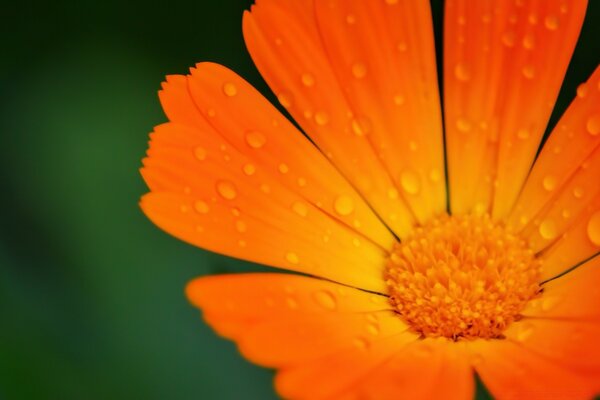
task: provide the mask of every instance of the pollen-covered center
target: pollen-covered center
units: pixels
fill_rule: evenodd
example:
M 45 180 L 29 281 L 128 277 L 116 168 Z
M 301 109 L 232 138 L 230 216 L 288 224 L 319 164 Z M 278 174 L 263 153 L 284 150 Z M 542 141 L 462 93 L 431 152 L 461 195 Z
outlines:
M 540 263 L 523 239 L 509 231 L 501 225 L 493 222 L 489 216 L 450 216 L 444 215 L 415 230 L 411 237 L 395 245 L 386 265 L 386 280 L 389 290 L 390 300 L 399 314 L 415 332 L 427 337 L 445 337 L 453 339 L 500 338 L 506 327 L 519 318 L 519 314 L 527 302 L 539 294 Z

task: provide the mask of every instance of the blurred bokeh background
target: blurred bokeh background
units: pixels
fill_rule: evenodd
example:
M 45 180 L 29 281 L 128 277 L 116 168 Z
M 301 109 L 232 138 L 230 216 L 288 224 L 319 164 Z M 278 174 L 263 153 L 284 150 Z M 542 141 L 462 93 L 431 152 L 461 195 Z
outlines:
M 212 254 L 179 242 L 158 230 L 141 213 L 136 203 L 146 190 L 137 170 L 146 148 L 147 134 L 153 126 L 165 121 L 156 93 L 165 74 L 184 73 L 197 61 L 210 60 L 230 66 L 272 98 L 246 52 L 241 33 L 241 12 L 250 6 L 251 0 L 188 1 L 39 1 L 2 5 L 0 72 L 0 184 L 0 399 L 275 399 L 271 384 L 272 372 L 248 364 L 237 354 L 234 345 L 215 336 L 185 299 L 182 291 L 187 281 L 199 275 L 261 268 Z M 552 121 L 565 109 L 577 86 L 595 69 L 600 51 L 600 1 L 593 1 Z M 442 0 L 432 1 L 439 39 Z

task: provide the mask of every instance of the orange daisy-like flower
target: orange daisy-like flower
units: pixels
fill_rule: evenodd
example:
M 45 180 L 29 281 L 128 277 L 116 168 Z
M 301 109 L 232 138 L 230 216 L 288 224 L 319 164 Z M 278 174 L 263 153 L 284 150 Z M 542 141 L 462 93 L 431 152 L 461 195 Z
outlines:
M 169 76 L 159 96 L 170 122 L 155 128 L 142 172 L 151 192 L 142 198 L 142 209 L 155 224 L 178 238 L 208 250 L 303 274 L 259 273 L 204 277 L 192 281 L 186 290 L 191 302 L 203 310 L 206 321 L 220 334 L 237 342 L 243 355 L 258 364 L 277 369 L 276 389 L 283 398 L 318 399 L 473 398 L 475 372 L 498 398 L 589 398 L 600 391 L 600 90 L 600 69 L 583 85 L 536 158 L 536 154 L 585 16 L 586 0 L 449 1 L 445 2 L 443 92 L 444 121 L 441 113 L 430 6 L 427 0 L 260 0 L 243 18 L 244 38 L 256 65 L 281 102 L 308 138 L 241 78 L 221 65 L 200 63 L 186 76 Z

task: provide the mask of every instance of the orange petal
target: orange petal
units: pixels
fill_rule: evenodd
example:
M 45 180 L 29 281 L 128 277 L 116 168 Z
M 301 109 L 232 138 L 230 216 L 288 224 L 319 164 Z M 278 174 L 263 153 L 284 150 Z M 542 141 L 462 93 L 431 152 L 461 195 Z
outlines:
M 315 10 L 312 2 L 300 2 L 267 0 L 260 2 L 244 15 L 243 24 L 244 37 L 248 48 L 259 70 L 282 104 L 317 145 L 364 197 L 375 211 L 398 236 L 406 236 L 412 229 L 414 218 L 380 156 L 380 148 L 375 148 L 369 133 L 371 116 L 357 114 L 333 69 L 322 43 L 315 19 Z M 409 174 L 404 179 L 411 192 L 419 190 L 419 178 Z M 355 73 L 362 75 L 362 66 L 357 66 Z
M 372 147 L 376 149 L 382 162 L 417 218 L 422 223 L 446 210 L 446 190 L 444 176 L 444 163 L 441 113 L 436 69 L 432 22 L 429 1 L 386 2 L 382 1 L 338 0 L 325 2 L 315 2 L 319 30 L 333 70 L 342 87 L 355 117 L 355 133 L 367 135 Z
M 382 275 L 386 253 L 394 239 L 361 198 L 312 145 L 246 83 L 229 71 L 213 65 L 203 65 L 190 79 L 171 77 L 161 97 L 170 117 L 176 121 L 156 128 L 142 173 L 153 192 L 143 198 L 142 207 L 152 221 L 174 236 L 200 247 L 226 255 L 324 277 L 351 285 L 378 291 L 385 291 Z M 204 104 L 209 98 L 213 99 L 211 109 Z M 214 81 L 218 82 L 220 94 L 215 93 Z
M 455 400 L 473 400 L 474 391 L 473 372 L 465 353 L 464 345 L 457 343 L 452 343 L 444 339 L 427 339 L 411 343 L 387 361 L 375 369 L 366 377 L 349 390 L 348 395 L 354 394 L 354 398 L 363 399 L 391 400 L 400 398 L 411 399 L 430 399 L 441 398 Z
M 284 368 L 279 379 L 281 393 L 297 392 L 293 398 L 309 393 L 313 397 L 341 384 L 358 371 L 350 371 L 346 376 L 337 369 L 329 369 L 327 373 L 333 379 L 324 386 L 297 381 L 307 374 L 311 375 L 321 368 L 346 360 L 356 367 L 360 361 L 364 367 L 400 348 L 408 341 L 417 339 L 416 335 L 406 332 L 406 325 L 391 311 L 387 298 L 322 280 L 290 274 L 235 274 L 200 278 L 193 281 L 187 286 L 187 295 L 192 303 L 202 309 L 208 321 L 218 332 L 223 333 L 237 342 L 242 353 L 252 361 L 270 367 Z
M 465 0 L 446 1 L 444 44 L 444 99 L 449 179 L 452 211 L 460 213 L 491 210 L 495 219 L 504 218 L 513 206 L 533 161 L 565 73 L 583 21 L 587 0 L 578 0 L 567 3 L 561 0 L 552 0 L 541 2 L 522 0 L 514 2 L 469 2 Z
M 468 343 L 471 361 L 486 387 L 495 398 L 520 400 L 525 399 L 539 400 L 552 398 L 559 399 L 590 399 L 594 393 L 594 385 L 590 380 L 560 364 L 526 347 L 515 343 L 509 340 L 476 340 Z
M 567 366 L 588 379 L 596 391 L 600 391 L 600 345 L 597 339 L 600 334 L 600 292 L 597 288 L 600 277 L 600 257 L 592 260 L 563 276 L 545 284 L 543 295 L 528 304 L 527 308 L 521 313 L 526 317 L 511 326 L 506 332 L 507 338 L 551 359 L 560 365 Z
M 539 256 L 542 260 L 542 280 L 550 279 L 564 272 L 586 260 L 600 253 L 600 192 L 590 202 L 558 240 L 557 240 Z M 547 228 L 546 223 L 553 220 L 547 219 L 540 224 L 539 229 L 540 233 Z

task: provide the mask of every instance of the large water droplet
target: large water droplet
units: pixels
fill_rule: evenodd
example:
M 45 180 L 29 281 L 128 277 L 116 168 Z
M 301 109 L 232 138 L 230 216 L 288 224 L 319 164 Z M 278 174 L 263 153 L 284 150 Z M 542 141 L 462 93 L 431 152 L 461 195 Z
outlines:
M 539 228 L 539 232 L 542 238 L 547 239 L 545 240 L 550 240 L 554 239 L 557 235 L 558 234 L 556 224 L 552 219 L 546 219 L 540 224 Z
M 600 211 L 596 211 L 591 217 L 588 222 L 587 229 L 587 234 L 590 241 L 596 246 L 600 246 Z
M 344 195 L 342 195 L 337 197 L 334 203 L 334 208 L 336 212 L 340 215 L 344 216 L 349 215 L 354 211 L 354 203 L 351 197 Z
M 323 308 L 327 310 L 335 310 L 337 306 L 337 301 L 334 295 L 328 291 L 324 290 L 314 292 L 314 299 L 317 304 Z
M 232 182 L 223 180 L 224 181 L 221 181 L 217 182 L 216 187 L 218 193 L 225 199 L 230 200 L 234 199 L 237 195 L 237 191 L 235 186 Z
M 418 193 L 420 189 L 420 182 L 419 177 L 414 171 L 410 170 L 405 170 L 401 175 L 400 179 L 401 185 L 403 190 L 409 194 L 413 194 L 413 195 Z
M 237 88 L 234 83 L 228 82 L 223 85 L 223 91 L 226 96 L 231 97 L 235 96 L 237 93 Z
M 246 142 L 249 146 L 255 149 L 259 149 L 259 148 L 263 147 L 266 142 L 266 138 L 265 135 L 260 132 L 256 131 L 248 131 L 245 136 Z
M 196 201 L 194 205 L 195 210 L 199 213 L 204 214 L 208 213 L 209 209 L 209 208 L 208 204 L 204 201 L 200 200 L 201 201 Z
M 600 114 L 597 114 L 592 116 L 587 120 L 586 124 L 586 128 L 589 134 L 593 136 L 599 135 L 600 131 Z
M 359 62 L 352 65 L 352 73 L 354 77 L 360 79 L 365 77 L 367 72 L 367 68 L 364 64 Z

